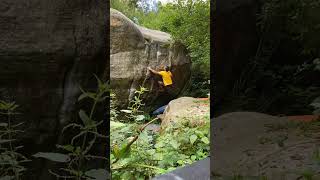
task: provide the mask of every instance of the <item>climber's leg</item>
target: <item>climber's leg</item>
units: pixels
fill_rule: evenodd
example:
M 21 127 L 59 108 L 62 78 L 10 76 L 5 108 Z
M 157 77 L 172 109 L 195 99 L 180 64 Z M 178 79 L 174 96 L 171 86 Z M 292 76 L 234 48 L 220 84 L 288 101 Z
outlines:
M 164 90 L 164 85 L 162 81 L 158 81 L 159 89 L 160 92 L 163 92 Z

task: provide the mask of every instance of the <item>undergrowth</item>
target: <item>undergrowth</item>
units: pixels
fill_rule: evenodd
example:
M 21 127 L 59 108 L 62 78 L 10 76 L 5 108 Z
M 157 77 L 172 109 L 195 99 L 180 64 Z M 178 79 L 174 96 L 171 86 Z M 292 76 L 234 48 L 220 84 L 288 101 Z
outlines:
M 135 97 L 129 105 L 128 109 L 119 111 L 110 109 L 114 112 L 130 114 L 128 115 L 126 120 L 120 120 L 114 117 L 121 117 L 119 116 L 113 116 L 116 121 L 111 121 L 111 137 L 110 137 L 112 149 L 110 156 L 111 160 L 111 165 L 112 179 L 142 179 L 140 180 L 149 179 L 160 174 L 166 173 L 179 167 L 189 164 L 207 157 L 209 153 L 209 115 L 204 117 L 206 123 L 205 123 L 200 126 L 192 127 L 187 123 L 183 123 L 168 127 L 159 133 L 145 128 L 148 124 L 157 122 L 157 118 L 152 119 L 144 115 L 144 112 L 140 110 L 144 105 L 140 97 L 147 90 L 142 87 L 136 93 Z M 132 106 L 137 107 L 135 110 Z M 136 113 L 133 113 L 133 108 Z
M 99 134 L 97 130 L 99 126 L 104 122 L 102 121 L 97 121 L 93 119 L 96 108 L 98 104 L 102 102 L 108 97 L 107 93 L 109 88 L 108 89 L 108 84 L 101 81 L 95 76 L 97 80 L 98 84 L 98 88 L 96 92 L 87 92 L 81 89 L 82 95 L 79 96 L 78 101 L 88 98 L 92 100 L 92 104 L 91 109 L 89 114 L 84 110 L 81 109 L 79 112 L 79 116 L 82 122 L 72 123 L 68 125 L 63 128 L 62 133 L 71 128 L 78 130 L 78 134 L 72 137 L 69 144 L 61 145 L 57 145 L 57 148 L 64 151 L 66 153 L 46 152 L 39 152 L 33 155 L 35 157 L 39 157 L 47 159 L 56 162 L 60 163 L 64 163 L 64 167 L 60 168 L 60 172 L 54 172 L 53 170 L 49 170 L 50 173 L 54 175 L 58 179 L 62 178 L 65 179 L 75 179 L 80 180 L 84 179 L 88 180 L 92 179 L 108 179 L 108 173 L 106 169 L 87 169 L 88 161 L 100 159 L 101 160 L 108 161 L 107 158 L 90 154 L 90 151 L 98 138 L 107 138 L 104 134 Z
M 10 102 L 0 101 L 0 114 L 6 118 L 6 122 L 0 123 L 0 171 L 1 179 L 12 180 L 10 179 L 20 180 L 22 175 L 27 169 L 23 166 L 23 163 L 30 161 L 29 159 L 22 154 L 18 152 L 20 150 L 24 147 L 17 145 L 16 141 L 16 137 L 19 133 L 23 133 L 23 131 L 17 128 L 24 123 L 14 124 L 12 122 L 12 117 L 17 114 L 16 110 L 19 106 L 14 102 Z

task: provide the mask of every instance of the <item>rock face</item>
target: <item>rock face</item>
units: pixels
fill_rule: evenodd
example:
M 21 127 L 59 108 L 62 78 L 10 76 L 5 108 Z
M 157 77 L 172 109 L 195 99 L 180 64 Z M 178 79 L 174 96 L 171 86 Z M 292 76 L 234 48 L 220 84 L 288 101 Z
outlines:
M 214 174 L 219 174 L 223 176 L 243 175 L 244 176 L 266 176 L 270 179 L 277 180 L 283 179 L 287 180 L 298 179 L 305 170 L 309 170 L 314 172 L 318 172 L 317 177 L 319 177 L 319 166 L 314 158 L 314 154 L 318 145 L 320 146 L 318 131 L 314 132 L 307 130 L 312 135 L 308 136 L 302 136 L 302 132 L 298 131 L 298 126 L 294 126 L 286 117 L 277 117 L 259 113 L 251 112 L 233 112 L 214 118 L 211 128 L 212 135 L 211 166 Z M 217 177 L 213 179 L 221 179 Z
M 170 101 L 170 102 L 166 108 L 164 113 L 161 125 L 161 129 L 163 129 L 171 124 L 178 124 L 182 122 L 186 122 L 190 123 L 191 126 L 195 126 L 205 124 L 207 119 L 209 119 L 210 113 L 210 105 L 208 100 L 204 100 L 190 97 L 180 97 L 180 98 Z
M 142 86 L 146 87 L 150 90 L 145 94 L 146 104 L 150 106 L 165 104 L 178 95 L 184 88 L 190 78 L 190 72 L 191 63 L 185 48 L 179 44 L 172 44 L 170 35 L 160 31 L 152 30 L 136 25 L 130 20 L 117 10 L 111 9 L 110 28 L 111 35 L 110 40 L 110 68 L 111 87 L 117 96 L 117 100 L 119 105 L 126 107 L 129 101 L 134 95 L 135 90 Z M 159 93 L 157 81 L 162 79 L 156 75 L 148 73 L 147 68 L 149 66 L 158 69 L 166 65 L 171 66 L 171 71 L 173 75 L 174 90 L 170 94 Z
M 55 1 L 45 0 L 20 1 L 15 0 L 1 0 L 0 5 L 0 83 L 0 100 L 15 101 L 20 107 L 16 110 L 22 114 L 14 116 L 13 123 L 25 122 L 22 127 L 24 131 L 23 136 L 19 139 L 24 147 L 24 152 L 32 154 L 38 151 L 51 151 L 55 146 L 59 130 L 62 126 L 70 122 L 74 116 L 77 116 L 77 99 L 80 94 L 79 85 L 88 90 L 96 87 L 93 72 L 101 77 L 107 62 L 107 26 L 109 21 L 107 4 L 108 0 L 97 1 L 83 0 L 67 1 L 59 0 Z M 34 168 L 33 176 L 28 179 L 38 179 L 43 165 Z M 2 116 L 1 122 L 7 121 Z
M 256 31 L 256 17 L 258 0 L 227 0 L 225 1 L 218 1 L 216 11 L 214 35 L 214 41 L 216 49 L 213 69 L 215 89 L 214 91 L 215 95 L 215 104 L 219 104 L 227 94 L 231 92 L 235 81 L 239 78 L 241 71 L 249 60 L 255 54 L 258 42 L 258 39 Z

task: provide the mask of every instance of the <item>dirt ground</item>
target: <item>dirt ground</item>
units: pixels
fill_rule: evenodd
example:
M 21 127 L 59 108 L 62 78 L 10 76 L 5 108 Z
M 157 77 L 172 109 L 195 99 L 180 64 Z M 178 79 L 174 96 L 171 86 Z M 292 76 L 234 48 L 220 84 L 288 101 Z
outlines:
M 310 116 L 304 116 L 300 122 L 298 116 L 294 117 L 279 117 L 253 112 L 233 112 L 214 118 L 211 124 L 212 132 L 212 143 L 211 166 L 213 179 L 217 180 L 222 179 L 251 179 L 286 180 L 291 180 L 306 179 L 320 180 L 320 120 L 310 121 Z

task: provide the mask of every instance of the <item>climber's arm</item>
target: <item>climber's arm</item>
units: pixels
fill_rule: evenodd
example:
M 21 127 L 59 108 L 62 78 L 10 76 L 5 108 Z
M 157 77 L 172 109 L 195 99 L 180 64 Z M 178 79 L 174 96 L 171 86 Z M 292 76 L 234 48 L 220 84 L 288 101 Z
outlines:
M 152 69 L 153 68 L 148 67 L 148 71 L 149 69 L 152 73 L 160 75 L 160 73 L 159 72 Z

